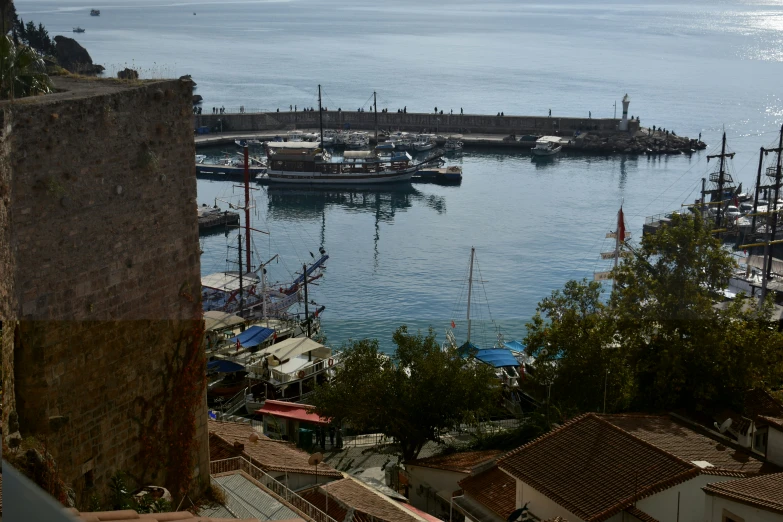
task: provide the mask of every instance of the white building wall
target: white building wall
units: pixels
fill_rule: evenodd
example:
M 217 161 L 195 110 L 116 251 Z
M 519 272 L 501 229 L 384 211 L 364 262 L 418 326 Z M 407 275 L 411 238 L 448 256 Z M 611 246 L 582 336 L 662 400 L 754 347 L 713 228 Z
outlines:
M 783 514 L 775 513 L 737 502 L 712 495 L 705 495 L 704 522 L 724 522 L 724 515 L 727 515 L 738 522 L 783 522 Z
M 469 475 L 468 474 L 413 465 L 406 465 L 406 470 L 409 480 L 409 500 L 411 505 L 437 517 L 445 516 L 448 521 L 450 504 L 436 495 L 438 491 L 445 491 L 452 493 L 460 489 L 458 482 Z M 421 484 L 425 487 L 423 492 L 419 492 Z
M 568 522 L 582 522 L 584 521 L 547 497 L 531 486 L 516 479 L 517 485 L 517 506 L 521 507 L 528 503 L 528 508 L 531 513 L 544 520 L 560 516 L 568 520 Z
M 705 493 L 702 488 L 709 483 L 723 482 L 736 479 L 736 477 L 727 477 L 707 475 L 700 475 L 694 478 L 639 501 L 635 504 L 639 509 L 662 522 L 704 522 Z M 678 503 L 679 505 L 679 519 L 678 516 Z
M 771 425 L 768 431 L 767 448 L 766 456 L 768 461 L 772 462 L 780 466 L 783 466 L 783 433 Z

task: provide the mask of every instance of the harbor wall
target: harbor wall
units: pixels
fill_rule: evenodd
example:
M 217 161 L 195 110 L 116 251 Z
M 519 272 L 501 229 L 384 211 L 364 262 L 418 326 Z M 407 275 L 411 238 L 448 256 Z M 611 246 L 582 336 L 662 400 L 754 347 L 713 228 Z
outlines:
M 11 360 L 15 383 L 16 411 L 22 436 L 32 435 L 44 442 L 57 463 L 59 477 L 74 488 L 81 506 L 92 493 L 103 496 L 109 479 L 117 470 L 125 473 L 137 484 L 172 486 L 191 474 L 203 488 L 208 484 L 209 463 L 200 290 L 200 269 L 193 134 L 190 122 L 192 87 L 189 81 L 128 82 L 57 78 L 55 94 L 16 100 L 7 145 L 0 156 L 0 187 L 9 185 L 6 205 L 0 204 L 0 226 L 5 218 L 9 226 L 0 246 L 1 297 L 19 323 Z M 9 103 L 2 103 L 0 111 L 8 112 Z M 13 257 L 7 269 L 9 249 Z
M 2 395 L 3 399 L 2 416 L 3 436 L 7 437 L 9 433 L 9 414 L 15 410 L 15 401 L 13 371 L 13 337 L 16 316 L 12 309 L 11 300 L 14 293 L 14 278 L 10 276 L 13 265 L 11 250 L 10 233 L 11 174 L 10 169 L 10 141 L 7 134 L 10 129 L 11 117 L 10 109 L 0 110 L 0 347 L 2 358 Z
M 457 133 L 514 134 L 518 136 L 527 134 L 572 136 L 577 131 L 591 131 L 599 136 L 619 133 L 619 119 L 578 118 L 557 116 L 504 116 L 465 114 L 404 113 L 378 113 L 378 128 L 382 130 L 417 132 Z M 225 132 L 312 129 L 319 127 L 319 116 L 316 112 L 296 112 L 208 114 L 194 115 L 194 128 L 207 127 Z M 373 112 L 337 111 L 324 111 L 324 128 L 343 129 L 348 124 L 351 129 L 370 130 L 375 128 L 375 116 Z M 640 122 L 633 119 L 629 124 L 629 134 L 639 130 Z

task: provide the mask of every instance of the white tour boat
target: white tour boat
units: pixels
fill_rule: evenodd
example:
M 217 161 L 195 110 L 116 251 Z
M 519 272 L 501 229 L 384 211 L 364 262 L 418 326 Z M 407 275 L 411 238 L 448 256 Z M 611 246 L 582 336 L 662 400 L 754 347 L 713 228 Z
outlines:
M 553 156 L 562 150 L 562 143 L 560 138 L 556 136 L 543 136 L 537 140 L 535 146 L 532 150 L 532 153 L 537 156 Z

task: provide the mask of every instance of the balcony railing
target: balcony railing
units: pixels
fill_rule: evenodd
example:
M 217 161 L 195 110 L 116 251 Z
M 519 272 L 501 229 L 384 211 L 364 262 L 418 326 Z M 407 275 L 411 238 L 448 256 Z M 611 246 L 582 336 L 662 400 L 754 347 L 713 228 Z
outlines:
M 298 511 L 310 520 L 317 522 L 337 522 L 337 521 L 310 503 L 243 457 L 234 457 L 210 462 L 210 474 L 215 475 L 223 473 L 240 471 L 245 473 L 259 483 L 262 487 L 276 496 Z

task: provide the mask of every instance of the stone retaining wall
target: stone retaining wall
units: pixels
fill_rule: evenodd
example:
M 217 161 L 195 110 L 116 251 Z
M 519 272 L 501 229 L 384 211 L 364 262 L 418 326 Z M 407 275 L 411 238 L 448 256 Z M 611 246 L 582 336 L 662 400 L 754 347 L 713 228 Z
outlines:
M 512 116 L 428 114 L 424 113 L 396 113 L 378 113 L 378 127 L 383 130 L 424 131 L 443 133 L 465 133 L 558 135 L 571 136 L 576 131 L 590 130 L 596 134 L 606 135 L 618 132 L 619 119 L 598 119 L 563 117 Z M 205 126 L 225 132 L 247 131 L 290 130 L 298 128 L 319 128 L 318 110 L 314 112 L 302 112 L 209 114 L 194 115 L 194 128 Z M 324 128 L 345 128 L 346 123 L 353 129 L 372 130 L 375 125 L 375 116 L 373 112 L 331 111 L 324 112 Z M 629 122 L 629 128 L 632 133 L 639 129 L 640 121 L 634 120 Z
M 81 501 L 93 491 L 103 496 L 109 477 L 119 469 L 146 483 L 166 485 L 169 462 L 143 460 L 142 438 L 151 433 L 143 406 L 152 407 L 156 421 L 167 425 L 166 411 L 188 407 L 169 385 L 175 377 L 166 365 L 176 358 L 179 337 L 200 329 L 200 269 L 193 134 L 190 121 L 192 86 L 186 81 L 130 82 L 59 78 L 55 86 L 64 92 L 15 101 L 7 146 L 0 141 L 0 296 L 9 312 L 19 318 L 19 336 L 10 356 L 6 345 L 2 360 L 10 360 L 15 381 L 16 407 L 23 436 L 33 435 L 44 441 L 58 463 L 60 477 L 76 489 Z M 195 402 L 198 450 L 185 459 L 185 467 L 194 466 L 203 486 L 209 483 L 205 399 Z M 10 104 L 0 102 L 0 111 L 9 112 Z

